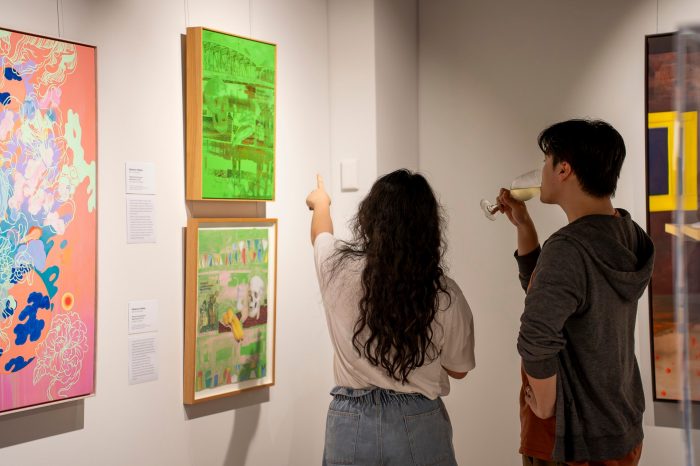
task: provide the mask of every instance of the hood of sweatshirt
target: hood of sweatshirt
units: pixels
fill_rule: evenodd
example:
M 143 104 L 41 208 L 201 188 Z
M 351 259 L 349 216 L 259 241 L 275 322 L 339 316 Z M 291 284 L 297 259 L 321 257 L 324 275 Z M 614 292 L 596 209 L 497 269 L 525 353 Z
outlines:
M 643 293 L 652 274 L 654 257 L 654 244 L 643 229 L 632 220 L 628 212 L 622 209 L 617 209 L 619 216 L 603 215 L 592 215 L 581 217 L 558 231 L 553 237 L 558 236 L 563 237 L 577 245 L 578 249 L 591 258 L 592 263 L 605 278 L 614 290 L 624 299 L 630 301 L 638 300 Z

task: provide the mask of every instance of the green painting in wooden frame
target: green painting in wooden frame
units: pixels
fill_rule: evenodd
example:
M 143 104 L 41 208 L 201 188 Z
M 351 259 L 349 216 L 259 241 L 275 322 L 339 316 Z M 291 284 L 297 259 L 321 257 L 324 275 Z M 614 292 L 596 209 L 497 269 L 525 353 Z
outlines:
M 187 236 L 186 283 L 185 388 L 185 403 L 189 404 L 235 394 L 248 389 L 269 386 L 274 383 L 274 361 L 276 278 L 276 219 L 191 219 L 188 223 Z
M 186 43 L 187 107 L 187 198 L 191 200 L 275 200 L 275 124 L 276 102 L 276 45 L 205 28 L 188 28 Z

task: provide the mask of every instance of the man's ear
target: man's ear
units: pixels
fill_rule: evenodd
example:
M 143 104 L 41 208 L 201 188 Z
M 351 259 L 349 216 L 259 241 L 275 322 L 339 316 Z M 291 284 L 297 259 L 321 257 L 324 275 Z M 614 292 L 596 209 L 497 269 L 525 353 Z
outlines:
M 562 161 L 557 165 L 556 170 L 556 174 L 560 179 L 561 182 L 569 178 L 573 173 L 571 166 L 568 162 Z

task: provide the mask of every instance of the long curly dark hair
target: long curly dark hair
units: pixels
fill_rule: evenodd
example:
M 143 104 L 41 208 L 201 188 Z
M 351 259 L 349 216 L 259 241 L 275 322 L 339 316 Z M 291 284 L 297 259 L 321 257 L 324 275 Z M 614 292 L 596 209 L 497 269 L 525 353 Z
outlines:
M 358 306 L 360 313 L 354 328 L 353 344 L 357 352 L 376 366 L 384 368 L 387 374 L 396 380 L 405 383 L 413 370 L 437 358 L 439 353 L 433 341 L 432 324 L 439 309 L 439 294 L 447 294 L 442 263 L 445 247 L 442 236 L 444 221 L 442 210 L 428 182 L 422 175 L 401 169 L 379 178 L 359 206 L 358 212 L 351 222 L 353 240 L 342 243 L 332 258 L 332 277 L 348 260 L 361 259 L 365 261 L 361 276 L 363 294 Z

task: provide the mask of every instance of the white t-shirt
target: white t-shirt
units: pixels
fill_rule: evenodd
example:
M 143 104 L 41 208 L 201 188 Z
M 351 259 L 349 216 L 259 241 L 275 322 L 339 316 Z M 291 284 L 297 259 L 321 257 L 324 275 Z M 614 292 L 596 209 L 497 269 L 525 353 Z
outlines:
M 322 233 L 316 237 L 314 244 L 315 263 L 330 335 L 334 350 L 334 376 L 336 385 L 354 388 L 378 387 L 406 393 L 419 393 L 431 399 L 447 395 L 450 389 L 448 376 L 443 367 L 455 372 L 466 372 L 475 368 L 473 320 L 470 308 L 461 290 L 453 280 L 446 277 L 446 288 L 452 298 L 448 308 L 448 297 L 440 292 L 440 308 L 433 322 L 433 341 L 440 353 L 439 357 L 415 369 L 408 376 L 408 383 L 403 384 L 389 376 L 383 368 L 373 365 L 356 351 L 352 343 L 355 324 L 359 315 L 359 302 L 362 296 L 361 276 L 364 260 L 350 260 L 330 278 L 331 261 L 326 260 L 336 251 L 337 240 L 330 233 Z

